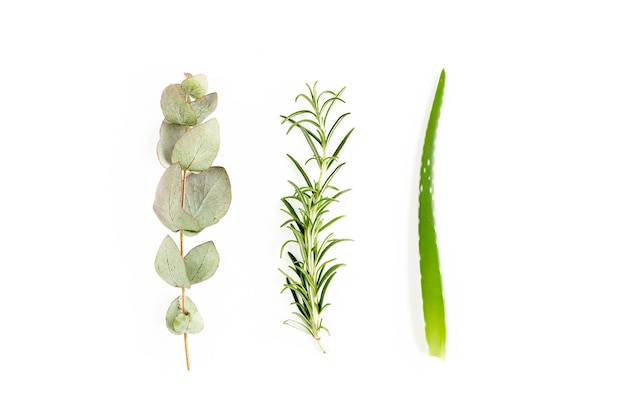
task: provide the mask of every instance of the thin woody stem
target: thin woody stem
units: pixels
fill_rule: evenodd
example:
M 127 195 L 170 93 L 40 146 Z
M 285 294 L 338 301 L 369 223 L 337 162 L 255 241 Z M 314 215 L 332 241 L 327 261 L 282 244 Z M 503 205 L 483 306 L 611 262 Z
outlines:
M 182 206 L 184 210 L 185 190 L 186 188 L 187 170 L 184 170 L 182 178 Z M 183 230 L 179 230 L 179 241 L 180 251 L 181 257 L 184 257 L 184 235 Z M 182 287 L 182 313 L 187 314 L 185 303 L 185 289 L 186 288 Z
M 186 360 L 187 370 L 190 371 L 190 363 L 188 343 L 188 333 L 184 331 L 184 338 L 185 356 Z M 182 177 L 182 194 L 181 203 L 184 210 L 185 193 L 187 174 L 187 170 L 184 170 Z M 184 235 L 183 230 L 179 230 L 179 235 L 180 251 L 181 257 L 184 257 Z M 182 298 L 181 307 L 183 314 L 187 315 L 188 314 L 185 303 L 185 287 L 181 287 L 182 293 Z M 185 130 L 189 129 L 186 126 Z
M 185 353 L 187 370 L 190 371 L 190 361 L 188 345 L 188 334 L 186 331 L 184 334 L 184 339 Z
M 328 353 L 326 349 L 321 342 L 321 338 L 318 336 L 314 336 L 314 338 L 316 341 L 318 345 L 324 354 Z

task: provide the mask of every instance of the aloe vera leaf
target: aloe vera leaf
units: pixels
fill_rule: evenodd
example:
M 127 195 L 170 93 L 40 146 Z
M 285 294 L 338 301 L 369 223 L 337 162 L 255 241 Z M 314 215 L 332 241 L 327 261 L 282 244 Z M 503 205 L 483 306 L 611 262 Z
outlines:
M 432 106 L 425 136 L 421 162 L 418 219 L 419 250 L 420 260 L 421 286 L 426 338 L 430 355 L 445 358 L 447 335 L 443 291 L 434 215 L 433 192 L 433 175 L 435 140 L 443 99 L 445 83 L 445 70 L 442 69 Z

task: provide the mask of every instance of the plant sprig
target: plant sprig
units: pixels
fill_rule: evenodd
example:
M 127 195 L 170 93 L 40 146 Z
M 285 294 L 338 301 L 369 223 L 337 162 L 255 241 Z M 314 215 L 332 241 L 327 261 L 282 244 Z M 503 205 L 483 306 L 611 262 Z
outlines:
M 194 236 L 207 227 L 217 223 L 228 211 L 231 200 L 231 185 L 225 168 L 212 166 L 219 149 L 219 124 L 215 118 L 204 121 L 217 107 L 217 93 L 207 94 L 208 82 L 205 74 L 193 75 L 185 73 L 185 80 L 178 84 L 171 84 L 163 90 L 160 103 L 164 118 L 159 132 L 160 136 L 157 146 L 157 155 L 162 165 L 166 168 L 156 190 L 153 210 L 163 225 L 172 232 L 178 233 L 178 245 L 168 234 L 162 241 L 155 259 L 155 270 L 167 284 L 181 289 L 181 295 L 172 301 L 165 315 L 166 327 L 175 335 L 184 335 L 186 366 L 190 369 L 188 334 L 200 333 L 204 326 L 204 321 L 195 304 L 186 294 L 187 289 L 212 277 L 218 268 L 220 258 L 214 243 L 209 241 L 194 247 L 185 254 L 184 245 L 184 236 Z
M 332 150 L 331 144 L 340 124 L 350 113 L 344 113 L 332 121 L 331 111 L 336 103 L 345 103 L 341 96 L 346 87 L 337 92 L 327 90 L 317 93 L 317 82 L 311 86 L 307 84 L 308 94 L 303 93 L 296 96 L 296 102 L 302 98 L 309 107 L 294 112 L 287 116 L 281 116 L 284 123 L 289 123 L 288 134 L 295 128 L 301 132 L 312 153 L 311 157 L 302 164 L 288 153 L 287 156 L 299 173 L 303 183 L 290 182 L 294 193 L 281 199 L 284 206 L 282 210 L 289 217 L 280 227 L 285 227 L 292 232 L 293 238 L 286 241 L 281 247 L 280 256 L 283 257 L 285 249 L 295 246 L 297 251 L 286 250 L 290 263 L 288 272 L 280 269 L 286 280 L 283 289 L 290 292 L 297 310 L 293 313 L 299 320 L 285 320 L 286 324 L 310 334 L 317 342 L 323 352 L 327 350 L 322 346 L 320 332 L 323 328 L 329 334 L 328 330 L 323 324 L 322 313 L 330 304 L 325 301 L 326 292 L 338 269 L 346 265 L 329 256 L 329 252 L 332 247 L 341 242 L 351 240 L 334 237 L 329 227 L 345 216 L 341 215 L 326 221 L 325 217 L 330 211 L 330 205 L 339 201 L 339 197 L 350 190 L 340 190 L 331 183 L 345 162 L 339 163 L 339 155 L 354 130 L 350 129 Z M 315 168 L 306 169 L 309 162 L 314 162 Z

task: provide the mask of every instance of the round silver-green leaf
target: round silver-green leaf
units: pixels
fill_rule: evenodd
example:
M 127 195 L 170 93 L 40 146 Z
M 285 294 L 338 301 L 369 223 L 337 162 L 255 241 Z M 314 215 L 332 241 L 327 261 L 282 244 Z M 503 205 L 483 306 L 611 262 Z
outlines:
M 181 88 L 180 84 L 172 84 L 164 89 L 161 99 L 161 108 L 164 116 L 167 121 L 175 124 L 192 126 L 197 123 L 197 118 L 196 113 L 193 109 L 192 105 L 187 100 L 186 94 Z
M 160 130 L 160 139 L 157 145 L 157 155 L 162 166 L 166 168 L 172 165 L 172 152 L 177 141 L 185 132 L 185 126 L 171 123 L 166 120 L 164 120 L 161 125 Z
M 163 240 L 158 250 L 155 260 L 155 268 L 159 276 L 167 283 L 175 287 L 182 287 L 189 288 L 191 285 L 186 270 L 185 262 L 178 247 L 172 238 L 168 235 Z
M 189 297 L 185 297 L 185 305 L 186 315 L 182 310 L 182 296 L 178 296 L 170 305 L 166 313 L 166 325 L 170 332 L 176 335 L 179 335 L 185 333 L 195 334 L 201 332 L 204 326 L 204 321 L 196 306 Z
M 196 100 L 191 103 L 192 107 L 196 114 L 198 123 L 204 120 L 216 109 L 217 105 L 217 93 L 214 92 L 204 96 Z
M 208 87 L 208 80 L 205 74 L 198 74 L 185 79 L 181 84 L 182 90 L 190 95 L 195 99 L 196 99 L 202 96 L 207 93 Z
M 218 268 L 220 259 L 216 248 L 213 242 L 209 241 L 197 246 L 190 250 L 184 258 L 188 279 L 191 285 L 202 282 L 212 277 Z
M 153 206 L 153 209 L 162 224 L 173 232 L 181 230 L 188 230 L 194 232 L 202 231 L 203 227 L 190 213 L 183 209 L 182 204 L 182 170 L 179 164 L 175 164 L 166 169 L 158 185 Z
M 215 224 L 225 215 L 229 208 L 231 201 L 231 187 L 228 175 L 226 171 L 223 167 L 211 167 L 206 171 L 196 174 L 192 174 L 187 177 L 187 186 L 185 196 L 185 205 L 186 209 L 199 223 L 202 228 Z
M 199 172 L 208 170 L 218 154 L 220 142 L 219 135 L 219 125 L 216 119 L 211 119 L 206 122 L 191 128 L 178 139 L 173 148 L 171 156 L 172 163 L 178 162 L 183 170 L 188 170 L 194 172 Z
M 190 321 L 187 328 L 187 332 L 191 334 L 195 334 L 199 333 L 203 330 L 204 326 L 204 322 L 203 318 L 196 308 L 196 311 L 189 313 L 190 317 Z

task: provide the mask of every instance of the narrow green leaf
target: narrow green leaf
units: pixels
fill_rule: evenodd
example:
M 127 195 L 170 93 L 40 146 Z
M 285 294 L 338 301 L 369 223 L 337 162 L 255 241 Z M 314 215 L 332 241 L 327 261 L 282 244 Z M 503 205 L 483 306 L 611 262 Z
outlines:
M 309 318 L 309 315 L 307 311 L 301 301 L 297 291 L 294 288 L 289 277 L 286 278 L 286 283 L 285 287 L 289 289 L 291 293 L 294 300 L 294 304 L 295 304 L 302 315 L 308 318 Z
M 319 232 L 321 232 L 325 229 L 333 224 L 339 220 L 345 217 L 345 215 L 340 215 L 327 222 L 320 227 Z
M 197 172 L 208 170 L 214 161 L 218 153 L 220 143 L 219 134 L 219 125 L 216 119 L 211 119 L 206 122 L 191 128 L 178 139 L 173 148 L 171 156 L 172 163 L 180 163 L 182 169 Z
M 311 132 L 306 129 L 301 129 L 301 131 L 307 142 L 313 154 L 312 160 L 313 159 L 315 159 L 319 167 L 320 165 L 321 167 L 323 159 L 318 150 L 317 147 L 311 138 L 315 138 L 317 142 L 321 143 L 320 139 L 317 139 L 317 136 L 313 135 Z
M 303 324 L 309 321 L 301 315 L 294 312 L 293 314 L 297 315 L 301 320 L 303 320 L 303 323 L 292 320 L 287 320 L 283 323 L 287 325 L 288 325 L 298 330 L 300 330 L 308 334 L 313 335 L 314 335 L 313 331 L 310 327 Z
M 189 213 L 182 208 L 182 171 L 179 164 L 175 164 L 166 169 L 157 187 L 153 208 L 155 213 L 164 226 L 174 232 L 181 230 L 198 231 L 202 230 L 201 224 Z
M 343 167 L 346 163 L 344 162 L 335 167 L 333 171 L 329 174 L 321 188 L 323 190 L 325 190 L 330 183 L 333 177 L 334 177 L 341 167 Z
M 196 99 L 202 96 L 207 93 L 208 87 L 208 80 L 205 74 L 198 74 L 187 78 L 181 83 L 181 87 L 184 92 L 187 93 L 195 99 Z
M 332 137 L 334 132 L 344 118 L 351 114 L 349 113 L 344 113 L 335 121 L 331 128 L 328 132 L 327 137 L 329 141 Z
M 354 129 L 355 128 L 353 128 L 349 130 L 349 131 L 344 137 L 340 143 L 337 147 L 333 154 L 333 161 L 336 160 L 337 160 L 339 154 L 342 149 L 350 136 L 353 133 Z
M 337 270 L 338 269 L 347 265 L 342 263 L 336 263 L 338 264 L 333 264 L 329 269 L 324 272 L 319 281 L 318 284 L 321 285 L 333 276 L 334 276 Z
M 286 213 L 290 214 L 291 217 L 292 218 L 285 223 L 286 224 L 292 220 L 298 224 L 302 224 L 299 217 L 297 213 L 289 201 L 289 198 L 285 197 L 280 200 L 284 203 L 284 204 L 287 209 L 288 210 L 282 210 Z
M 163 90 L 161 101 L 161 108 L 164 116 L 167 121 L 175 124 L 192 126 L 197 123 L 197 116 L 190 103 L 186 99 L 186 95 L 179 84 L 171 84 Z
M 202 228 L 210 226 L 216 223 L 225 215 L 229 208 L 231 200 L 231 188 L 229 178 L 225 169 L 221 167 L 211 167 L 206 171 L 196 174 L 190 174 L 187 178 L 187 186 L 185 196 L 185 208 L 199 223 Z
M 312 181 L 309 178 L 306 172 L 303 168 L 291 155 L 287 154 L 287 156 L 293 163 L 301 174 L 303 178 L 307 184 L 308 187 L 312 187 L 313 185 Z
M 197 246 L 190 250 L 184 258 L 188 278 L 191 285 L 205 281 L 214 275 L 218 267 L 220 258 L 216 248 L 213 242 L 209 241 Z
M 445 85 L 445 70 L 442 70 L 433 102 L 424 142 L 421 163 L 418 220 L 419 248 L 422 296 L 426 338 L 430 355 L 445 358 L 447 336 L 443 290 L 440 268 L 435 224 L 433 199 L 434 155 L 436 133 L 442 105 Z
M 159 276 L 167 283 L 175 287 L 182 287 L 189 288 L 191 285 L 186 273 L 185 263 L 176 244 L 170 236 L 166 236 L 163 240 L 158 250 L 155 260 L 155 268 Z

